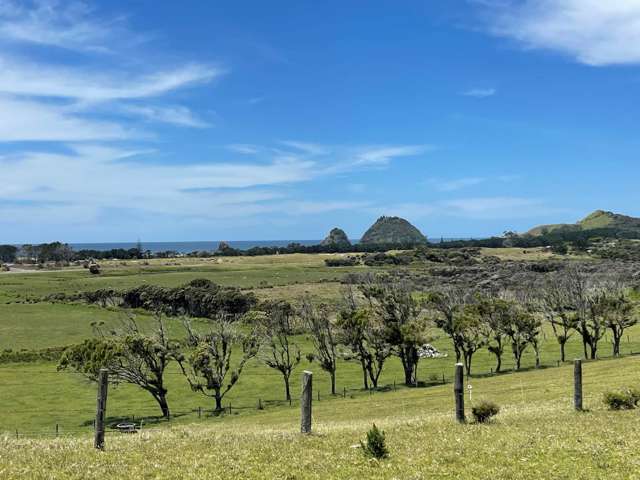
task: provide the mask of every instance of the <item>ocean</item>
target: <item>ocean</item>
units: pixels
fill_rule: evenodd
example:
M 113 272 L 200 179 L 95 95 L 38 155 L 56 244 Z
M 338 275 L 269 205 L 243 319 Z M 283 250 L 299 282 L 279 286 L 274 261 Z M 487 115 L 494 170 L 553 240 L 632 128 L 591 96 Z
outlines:
M 143 249 L 151 251 L 153 253 L 167 251 L 174 251 L 180 253 L 188 253 L 196 251 L 215 251 L 218 247 L 220 241 L 193 241 L 191 242 L 141 242 Z M 233 248 L 244 250 L 254 247 L 284 247 L 291 243 L 299 243 L 303 245 L 318 245 L 322 240 L 274 240 L 272 241 L 224 241 Z M 84 250 L 90 250 L 105 251 L 115 249 L 131 249 L 137 246 L 137 242 L 125 242 L 119 243 L 115 242 L 113 243 L 70 243 L 70 245 L 75 251 Z
M 191 242 L 141 242 L 143 249 L 151 251 L 153 253 L 167 251 L 174 251 L 180 253 L 190 253 L 196 251 L 215 251 L 218 247 L 220 241 L 193 241 Z M 224 241 L 233 248 L 245 250 L 255 247 L 284 247 L 291 243 L 297 243 L 307 246 L 320 244 L 321 240 L 258 240 L 252 241 L 248 240 L 246 241 Z M 115 249 L 127 249 L 136 248 L 137 242 L 114 242 L 112 243 L 70 243 L 70 246 L 76 251 L 85 249 L 90 250 L 105 251 Z M 436 243 L 440 241 L 440 238 L 430 238 L 429 241 Z M 444 240 L 462 240 L 462 238 L 449 238 L 445 237 Z M 355 243 L 359 240 L 351 240 Z

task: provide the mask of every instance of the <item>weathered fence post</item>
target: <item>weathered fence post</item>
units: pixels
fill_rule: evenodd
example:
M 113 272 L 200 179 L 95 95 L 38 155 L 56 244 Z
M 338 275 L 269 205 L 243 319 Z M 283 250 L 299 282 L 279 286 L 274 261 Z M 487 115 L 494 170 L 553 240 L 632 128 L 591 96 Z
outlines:
M 464 378 L 463 364 L 457 363 L 455 366 L 454 395 L 455 399 L 455 410 L 456 420 L 460 423 L 465 423 L 464 400 L 463 378 Z
M 312 419 L 312 372 L 304 371 L 302 378 L 301 408 L 301 432 L 306 434 L 311 433 Z
M 575 359 L 574 364 L 574 405 L 576 411 L 582 411 L 583 409 L 582 381 L 582 360 L 578 359 Z
M 101 450 L 104 449 L 105 427 L 105 416 L 107 400 L 108 384 L 108 369 L 100 369 L 99 374 L 98 382 L 97 405 L 95 425 L 95 430 L 94 447 Z

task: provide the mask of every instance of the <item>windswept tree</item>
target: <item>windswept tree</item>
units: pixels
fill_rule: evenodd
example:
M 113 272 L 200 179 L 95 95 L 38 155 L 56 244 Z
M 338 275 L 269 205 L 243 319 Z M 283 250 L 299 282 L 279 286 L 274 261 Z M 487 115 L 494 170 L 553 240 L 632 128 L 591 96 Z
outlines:
M 436 326 L 443 330 L 445 334 L 449 336 L 452 341 L 457 363 L 462 360 L 462 339 L 458 334 L 456 327 L 456 317 L 461 314 L 464 307 L 467 302 L 468 293 L 460 289 L 448 288 L 437 291 L 429 292 L 426 297 L 426 306 L 436 312 L 435 322 Z
M 572 306 L 570 291 L 567 287 L 567 283 L 562 276 L 556 274 L 548 278 L 545 285 L 541 290 L 538 302 L 541 311 L 546 321 L 550 324 L 556 339 L 560 347 L 560 359 L 563 363 L 566 358 L 566 345 L 569 340 L 578 326 L 578 322 L 575 309 Z
M 388 277 L 378 277 L 372 282 L 365 283 L 360 285 L 361 291 L 381 320 L 386 341 L 390 344 L 394 353 L 400 358 L 403 368 L 406 386 L 415 386 L 417 382 L 417 371 L 420 358 L 419 348 L 428 341 L 426 319 L 421 314 L 423 310 L 420 303 L 414 296 L 412 287 L 406 281 L 394 282 Z
M 597 352 L 598 344 L 604 335 L 606 330 L 604 325 L 603 306 L 600 302 L 601 300 L 601 293 L 593 280 L 583 271 L 577 267 L 567 269 L 564 275 L 567 291 L 576 320 L 575 330 L 581 335 L 584 357 L 594 359 L 597 357 Z
M 337 316 L 337 325 L 340 329 L 342 342 L 351 352 L 353 357 L 360 363 L 363 375 L 363 387 L 369 390 L 369 382 L 373 388 L 377 388 L 379 379 L 386 361 L 392 355 L 392 349 L 385 337 L 382 323 L 378 317 L 373 314 L 372 310 L 361 305 L 357 302 L 354 290 L 349 284 L 343 292 L 343 304 Z
M 213 320 L 205 333 L 198 332 L 187 318 L 183 321 L 187 334 L 187 345 L 193 350 L 185 362 L 181 362 L 182 370 L 193 390 L 215 399 L 215 408 L 217 412 L 223 410 L 222 403 L 224 397 L 238 381 L 244 367 L 249 360 L 257 355 L 259 346 L 258 338 L 255 332 L 243 333 L 237 325 L 238 321 L 237 317 L 222 313 Z
M 502 357 L 507 339 L 506 336 L 506 329 L 513 311 L 513 306 L 510 301 L 491 295 L 481 295 L 477 297 L 477 303 L 474 308 L 482 323 L 485 328 L 486 343 L 487 349 L 496 357 L 496 366 L 495 371 L 500 373 L 502 365 Z
M 338 334 L 336 326 L 332 321 L 328 307 L 325 305 L 314 306 L 308 296 L 303 298 L 299 310 L 299 315 L 305 326 L 311 333 L 315 351 L 313 355 L 313 359 L 318 361 L 321 368 L 329 374 L 331 386 L 331 394 L 336 395 L 336 374 L 338 355 L 337 343 L 338 339 Z
M 536 341 L 540 331 L 540 321 L 531 313 L 521 308 L 515 308 L 505 329 L 505 333 L 510 342 L 516 370 L 520 369 L 523 355 L 528 345 Z
M 606 295 L 604 301 L 607 314 L 605 320 L 605 325 L 612 333 L 613 356 L 620 356 L 620 346 L 623 335 L 626 329 L 635 325 L 638 323 L 638 315 L 624 288 L 620 287 L 611 289 Z
M 58 369 L 70 368 L 81 373 L 90 379 L 96 381 L 100 368 L 105 368 L 109 370 L 111 380 L 116 383 L 129 383 L 138 386 L 152 395 L 160 407 L 163 417 L 169 418 L 170 411 L 167 399 L 168 390 L 165 381 L 165 373 L 168 365 L 173 361 L 182 361 L 183 357 L 180 343 L 169 339 L 161 316 L 158 313 L 155 317 L 155 328 L 148 334 L 141 330 L 134 316 L 127 315 L 120 328 L 110 330 L 102 323 L 93 325 L 98 338 L 87 340 L 80 344 L 67 348 L 62 355 Z
M 280 372 L 283 378 L 285 390 L 285 397 L 287 401 L 291 400 L 290 385 L 290 378 L 293 371 L 299 364 L 301 360 L 301 353 L 299 348 L 292 338 L 295 332 L 295 313 L 293 308 L 289 303 L 282 301 L 265 303 L 262 308 L 264 315 L 260 320 L 261 352 L 262 361 L 269 367 Z
M 478 304 L 467 304 L 461 311 L 456 313 L 454 317 L 454 331 L 460 342 L 460 349 L 464 363 L 466 374 L 471 376 L 472 370 L 472 359 L 474 354 L 486 344 L 486 327 L 483 321 L 481 312 Z

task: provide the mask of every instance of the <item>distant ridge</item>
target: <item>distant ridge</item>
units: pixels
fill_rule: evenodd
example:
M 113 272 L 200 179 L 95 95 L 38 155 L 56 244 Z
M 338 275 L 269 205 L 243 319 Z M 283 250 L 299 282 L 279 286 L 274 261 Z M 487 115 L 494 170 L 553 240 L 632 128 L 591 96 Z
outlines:
M 583 219 L 574 224 L 554 224 L 537 226 L 527 232 L 528 235 L 539 236 L 551 233 L 574 232 L 604 229 L 611 230 L 640 237 L 640 218 L 633 217 L 602 210 L 596 210 Z
M 426 237 L 413 225 L 403 218 L 382 216 L 369 228 L 361 238 L 360 243 L 365 244 L 401 244 L 410 245 L 423 244 L 427 242 Z

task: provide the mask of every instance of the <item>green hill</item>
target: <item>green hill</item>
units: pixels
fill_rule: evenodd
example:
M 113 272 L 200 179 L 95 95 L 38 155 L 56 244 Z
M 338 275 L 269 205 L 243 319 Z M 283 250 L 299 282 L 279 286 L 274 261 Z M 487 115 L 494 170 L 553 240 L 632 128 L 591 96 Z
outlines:
M 425 236 L 413 225 L 403 218 L 382 216 L 369 228 L 361 238 L 360 243 L 365 244 L 424 244 L 427 240 Z
M 623 233 L 632 234 L 636 235 L 640 238 L 640 218 L 633 217 L 602 210 L 597 210 L 575 224 L 555 224 L 538 226 L 528 231 L 528 235 L 538 236 L 554 232 L 570 232 L 609 229 Z

